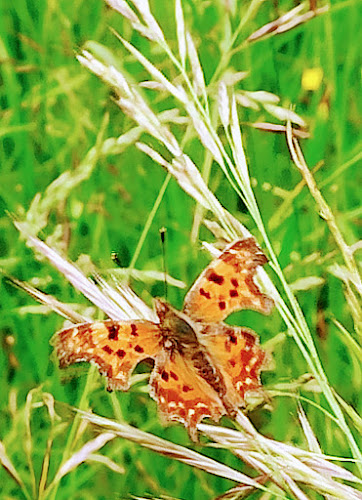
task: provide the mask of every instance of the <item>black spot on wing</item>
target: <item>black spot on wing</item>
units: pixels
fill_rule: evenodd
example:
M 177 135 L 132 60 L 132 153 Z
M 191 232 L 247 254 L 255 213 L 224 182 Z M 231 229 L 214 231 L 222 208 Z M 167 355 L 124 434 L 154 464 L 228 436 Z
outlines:
M 110 324 L 112 325 L 107 325 L 108 335 L 108 339 L 111 340 L 118 340 L 118 336 L 119 326 L 115 324 Z
M 125 357 L 126 353 L 124 350 L 120 349 L 119 349 L 116 351 L 116 355 L 121 359 L 123 359 Z
M 205 298 L 209 299 L 211 298 L 210 293 L 206 291 L 202 288 L 200 288 L 200 292 L 199 290 L 200 295 L 205 297 Z
M 133 323 L 131 325 L 131 335 L 134 336 L 138 336 L 137 329 L 137 325 Z
M 220 275 L 219 275 L 213 271 L 211 271 L 207 276 L 207 278 L 208 280 L 213 282 L 217 284 L 218 285 L 222 285 L 224 282 L 224 277 Z

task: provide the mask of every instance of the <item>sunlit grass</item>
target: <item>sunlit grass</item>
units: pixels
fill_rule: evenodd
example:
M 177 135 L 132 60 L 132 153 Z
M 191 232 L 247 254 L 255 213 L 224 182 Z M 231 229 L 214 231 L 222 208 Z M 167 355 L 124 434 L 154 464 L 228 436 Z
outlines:
M 360 158 L 357 61 L 358 47 L 345 39 L 357 35 L 358 2 L 322 7 L 315 19 L 304 5 L 294 9 L 285 1 L 277 7 L 256 1 L 228 12 L 223 4 L 176 4 L 176 21 L 173 3 L 155 3 L 150 9 L 164 31 L 159 31 L 142 10 L 138 14 L 143 28 L 132 18 L 130 22 L 98 2 L 80 2 L 76 9 L 65 2 L 31 8 L 20 2 L 2 8 L 1 20 L 4 36 L 1 48 L 4 108 L 2 130 L 0 266 L 8 272 L 68 304 L 60 307 L 66 317 L 100 317 L 95 308 L 84 300 L 43 260 L 39 263 L 19 238 L 5 210 L 26 221 L 26 228 L 75 261 L 83 254 L 76 264 L 87 274 L 112 268 L 111 251 L 116 251 L 130 278 L 131 268 L 143 272 L 163 270 L 158 229 L 167 226 L 167 264 L 169 276 L 190 284 L 209 259 L 200 251 L 199 241 L 214 241 L 202 223 L 205 216 L 220 224 L 226 236 L 234 237 L 251 231 L 267 251 L 274 271 L 260 277 L 279 307 L 270 320 L 249 312 L 230 319 L 252 327 L 273 351 L 275 368 L 264 375 L 265 390 L 273 396 L 269 406 L 249 414 L 261 438 L 257 456 L 259 467 L 269 444 L 262 440 L 264 436 L 314 452 L 343 458 L 360 457 L 358 445 L 361 405 L 360 321 L 357 230 L 354 223 L 360 213 L 360 198 L 354 172 Z M 127 394 L 108 395 L 98 374 L 83 368 L 67 372 L 63 384 L 48 342 L 62 321 L 3 281 L 1 299 L 2 348 L 0 355 L 5 390 L 0 395 L 2 447 L 0 481 L 9 497 L 72 498 L 81 489 L 83 498 L 120 495 L 168 494 L 180 498 L 214 498 L 236 483 L 192 470 L 106 433 L 97 438 L 71 412 L 52 411 L 53 399 L 139 428 L 143 430 L 190 448 L 188 437 L 180 425 L 163 428 L 141 380 Z M 273 496 L 296 497 L 316 498 L 317 483 L 279 474 L 274 462 L 266 459 L 273 472 L 274 484 L 261 475 L 259 483 Z M 307 123 L 310 138 L 301 143 L 307 165 L 302 170 L 303 158 L 294 155 L 298 168 L 290 161 L 285 134 L 273 134 L 273 125 L 285 127 L 288 117 L 295 126 Z M 199 453 L 206 454 L 240 474 L 256 475 L 249 455 L 198 446 Z M 80 67 L 72 52 L 81 48 L 88 50 L 81 60 L 94 71 L 97 58 L 102 61 L 102 78 L 111 85 L 114 98 L 125 115 L 109 97 L 106 86 Z M 136 282 L 131 279 L 132 286 L 150 306 L 152 296 L 164 294 L 162 281 Z M 169 286 L 169 301 L 181 307 L 184 291 Z M 339 465 L 357 474 L 362 463 L 343 462 Z M 198 179 L 196 167 L 179 154 L 183 151 L 199 168 L 207 182 Z M 108 29 L 109 24 L 125 40 L 124 47 Z M 328 483 L 321 480 L 318 486 L 328 493 Z M 173 173 L 171 181 L 157 163 Z M 207 434 L 213 439 L 227 440 L 226 436 Z M 315 185 L 307 175 L 314 168 Z M 81 466 L 82 450 L 89 461 Z M 80 303 L 72 313 L 70 303 Z

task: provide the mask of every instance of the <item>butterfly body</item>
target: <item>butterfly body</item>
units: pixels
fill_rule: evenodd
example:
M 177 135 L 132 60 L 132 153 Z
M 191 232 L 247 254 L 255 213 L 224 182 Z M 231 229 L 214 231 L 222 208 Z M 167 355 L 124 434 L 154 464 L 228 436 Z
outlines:
M 202 335 L 202 325 L 192 320 L 183 313 L 175 309 L 166 302 L 160 299 L 155 299 L 155 308 L 160 320 L 160 330 L 164 339 L 164 350 L 168 351 L 171 363 L 179 355 L 191 365 L 194 369 L 196 374 L 203 379 L 213 388 L 228 411 L 228 414 L 234 414 L 237 410 L 231 407 L 226 397 L 226 387 L 223 377 L 218 368 L 217 364 L 212 359 L 209 354 L 206 346 L 204 346 L 200 338 Z M 162 376 L 165 372 L 162 365 L 156 363 L 155 370 L 159 372 Z
M 196 426 L 206 416 L 218 421 L 222 415 L 235 416 L 239 407 L 244 406 L 246 393 L 260 389 L 260 372 L 264 365 L 266 357 L 265 352 L 260 348 L 256 334 L 249 329 L 227 325 L 222 321 L 235 310 L 248 308 L 269 314 L 273 303 L 271 299 L 261 293 L 253 279 L 257 267 L 268 261 L 252 237 L 229 245 L 220 256 L 209 265 L 196 281 L 186 296 L 183 311 L 178 311 L 161 299 L 155 299 L 155 308 L 159 321 L 105 321 L 85 324 L 62 330 L 55 335 L 54 344 L 62 367 L 77 362 L 84 361 L 96 364 L 102 374 L 108 378 L 108 389 L 128 390 L 130 376 L 138 363 L 147 358 L 155 360 L 150 379 L 150 395 L 156 400 L 161 414 L 165 420 L 178 420 L 187 427 L 192 439 L 197 440 Z
M 160 332 L 164 340 L 164 348 L 170 343 L 170 349 L 172 348 L 184 353 L 187 349 L 191 349 L 198 345 L 198 341 L 195 329 L 195 324 L 192 324 L 192 320 L 171 306 L 164 300 L 156 298 L 154 302 L 156 312 L 159 318 L 159 324 Z

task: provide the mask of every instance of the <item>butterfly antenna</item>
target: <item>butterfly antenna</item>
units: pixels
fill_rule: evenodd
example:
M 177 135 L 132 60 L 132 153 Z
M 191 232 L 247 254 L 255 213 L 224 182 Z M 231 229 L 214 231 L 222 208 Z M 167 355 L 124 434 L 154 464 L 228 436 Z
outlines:
M 167 300 L 167 273 L 166 252 L 166 234 L 167 228 L 163 227 L 159 230 L 160 234 L 161 243 L 162 255 L 163 266 L 164 280 L 164 290 L 165 300 Z

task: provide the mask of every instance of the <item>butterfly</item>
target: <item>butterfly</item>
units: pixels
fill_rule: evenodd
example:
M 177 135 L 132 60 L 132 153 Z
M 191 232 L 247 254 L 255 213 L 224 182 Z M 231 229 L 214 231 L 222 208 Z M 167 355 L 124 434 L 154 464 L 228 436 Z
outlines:
M 83 361 L 95 364 L 107 379 L 109 390 L 128 390 L 130 386 L 130 376 L 138 363 L 148 358 L 154 359 L 154 364 L 149 383 L 151 397 L 157 402 L 160 414 L 165 421 L 175 420 L 184 424 L 193 440 L 197 440 L 197 425 L 205 416 L 217 421 L 224 415 L 235 416 L 238 409 L 245 405 L 245 393 L 261 388 L 260 372 L 266 362 L 266 353 L 261 349 L 257 335 L 248 328 L 230 326 L 223 322 L 232 312 L 242 309 L 250 309 L 269 315 L 273 306 L 272 299 L 261 293 L 253 279 L 257 268 L 265 264 L 267 259 L 252 237 L 234 242 L 226 247 L 219 257 L 212 261 L 200 275 L 186 295 L 182 311 L 176 310 L 164 300 L 155 299 L 155 309 L 159 322 L 152 322 L 147 320 L 119 321 L 108 320 L 81 324 L 59 331 L 52 339 L 61 367 Z

